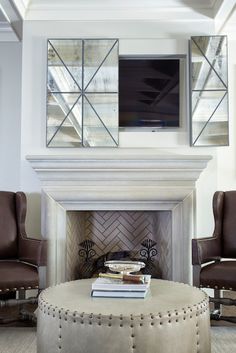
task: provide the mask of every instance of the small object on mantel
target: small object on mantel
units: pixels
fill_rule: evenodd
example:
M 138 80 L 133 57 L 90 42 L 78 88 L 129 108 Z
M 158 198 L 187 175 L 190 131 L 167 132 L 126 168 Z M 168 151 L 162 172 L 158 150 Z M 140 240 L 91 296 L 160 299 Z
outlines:
M 123 281 L 124 282 L 131 282 L 139 284 L 144 284 L 145 280 L 145 277 L 142 275 L 131 275 L 121 274 L 103 273 L 99 273 L 99 277 L 106 278 L 119 279 Z

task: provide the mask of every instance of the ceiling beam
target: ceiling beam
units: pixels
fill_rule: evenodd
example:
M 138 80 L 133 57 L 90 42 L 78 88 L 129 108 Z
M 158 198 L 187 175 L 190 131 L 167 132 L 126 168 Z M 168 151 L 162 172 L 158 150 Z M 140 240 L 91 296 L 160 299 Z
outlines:
M 17 8 L 13 0 L 0 0 L 0 6 L 6 18 L 12 29 L 19 41 L 21 41 L 22 37 L 23 25 L 23 21 L 22 17 Z
M 11 1 L 17 9 L 23 20 L 24 18 L 25 20 L 25 17 L 29 3 L 29 0 L 11 0 Z
M 216 5 L 215 24 L 215 33 L 218 34 L 222 34 L 225 26 L 234 12 L 236 8 L 236 1 L 234 0 L 226 0 L 222 1 L 216 1 Z

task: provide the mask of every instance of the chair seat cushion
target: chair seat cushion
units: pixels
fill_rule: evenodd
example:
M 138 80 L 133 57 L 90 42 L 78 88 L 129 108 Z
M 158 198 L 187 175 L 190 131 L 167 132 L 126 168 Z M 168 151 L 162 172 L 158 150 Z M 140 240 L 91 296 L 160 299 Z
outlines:
M 39 282 L 38 275 L 38 271 L 36 267 L 17 261 L 0 261 L 0 290 L 3 292 L 10 290 L 11 291 L 21 289 L 26 289 L 37 288 Z
M 205 266 L 201 269 L 200 278 L 200 283 L 202 287 L 206 287 L 224 289 L 229 289 L 236 290 L 236 261 L 224 261 L 217 263 L 213 263 Z

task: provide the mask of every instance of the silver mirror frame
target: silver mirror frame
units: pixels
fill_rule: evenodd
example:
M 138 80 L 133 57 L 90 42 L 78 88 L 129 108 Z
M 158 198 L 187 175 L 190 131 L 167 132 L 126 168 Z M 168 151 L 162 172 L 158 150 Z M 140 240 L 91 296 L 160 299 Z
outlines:
M 189 96 L 190 106 L 190 145 L 195 147 L 228 146 L 229 142 L 228 94 L 228 51 L 227 36 L 215 35 L 217 36 L 197 36 L 191 37 L 189 44 L 189 74 L 190 92 Z
M 47 72 L 47 122 L 46 143 L 47 147 L 118 147 L 119 128 L 118 109 L 118 75 L 119 51 L 117 39 L 48 39 L 47 44 L 48 51 Z

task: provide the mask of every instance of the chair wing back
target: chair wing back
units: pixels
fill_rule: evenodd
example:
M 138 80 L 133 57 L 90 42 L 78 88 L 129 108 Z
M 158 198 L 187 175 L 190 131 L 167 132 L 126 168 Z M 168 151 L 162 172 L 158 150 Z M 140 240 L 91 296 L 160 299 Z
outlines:
M 16 218 L 15 197 L 15 193 L 12 192 L 0 191 L 0 259 L 4 259 L 17 258 L 17 229 Z
M 224 193 L 224 211 L 222 233 L 223 237 L 223 252 L 222 256 L 226 258 L 236 258 L 236 191 L 228 191 Z

